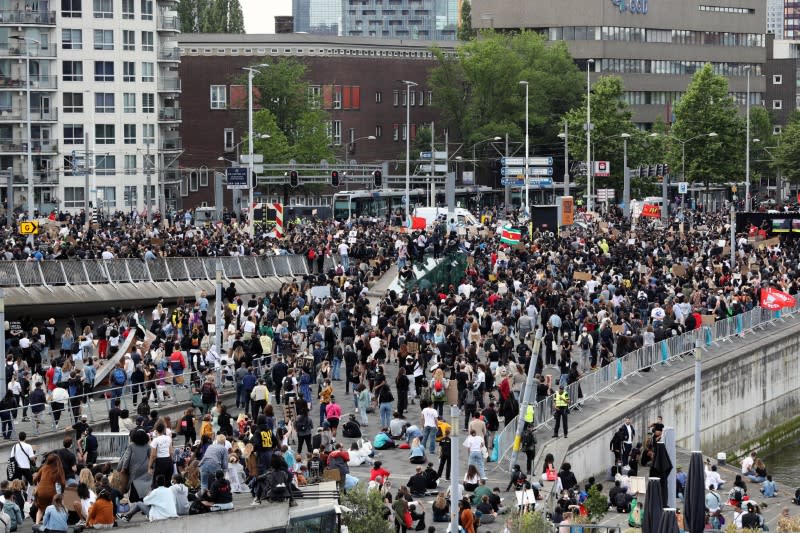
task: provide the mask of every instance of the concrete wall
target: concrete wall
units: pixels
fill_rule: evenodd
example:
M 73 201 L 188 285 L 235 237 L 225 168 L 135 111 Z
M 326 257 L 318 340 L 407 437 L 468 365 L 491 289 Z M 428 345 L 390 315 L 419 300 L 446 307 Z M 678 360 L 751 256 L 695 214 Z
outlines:
M 778 425 L 787 423 L 796 416 L 800 398 L 800 323 L 794 320 L 780 324 L 767 335 L 758 333 L 737 341 L 726 343 L 719 349 L 703 353 L 701 439 L 703 452 L 714 457 L 718 451 L 732 452 L 745 442 L 754 439 Z M 694 385 L 693 367 L 689 367 L 673 376 L 665 376 L 656 369 L 648 375 L 655 381 L 644 390 L 628 391 L 623 387 L 616 388 L 619 400 L 606 414 L 585 422 L 571 421 L 575 428 L 570 433 L 570 439 L 564 461 L 570 462 L 578 476 L 584 478 L 604 472 L 613 462 L 608 448 L 612 434 L 625 416 L 631 416 L 641 441 L 647 425 L 659 415 L 663 415 L 665 425 L 674 427 L 678 446 L 692 450 Z

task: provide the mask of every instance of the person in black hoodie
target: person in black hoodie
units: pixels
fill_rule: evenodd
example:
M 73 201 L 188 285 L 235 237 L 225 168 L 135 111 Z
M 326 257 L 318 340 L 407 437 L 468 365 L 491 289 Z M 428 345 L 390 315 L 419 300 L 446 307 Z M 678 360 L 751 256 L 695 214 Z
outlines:
M 226 478 L 223 470 L 217 470 L 214 480 L 205 494 L 201 502 L 202 504 L 210 509 L 213 508 L 217 511 L 233 509 L 233 498 L 230 483 Z

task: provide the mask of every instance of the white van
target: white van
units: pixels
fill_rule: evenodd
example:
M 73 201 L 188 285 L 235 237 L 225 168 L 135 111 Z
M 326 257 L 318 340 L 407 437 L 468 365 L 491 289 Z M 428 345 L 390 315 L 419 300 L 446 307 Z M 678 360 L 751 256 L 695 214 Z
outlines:
M 454 218 L 457 227 L 474 228 L 482 227 L 477 218 L 468 210 L 463 208 L 455 208 L 451 217 L 449 214 L 447 207 L 417 207 L 414 212 L 414 216 L 426 219 L 426 225 L 429 229 L 439 221 L 444 221 L 449 225 L 450 218 Z

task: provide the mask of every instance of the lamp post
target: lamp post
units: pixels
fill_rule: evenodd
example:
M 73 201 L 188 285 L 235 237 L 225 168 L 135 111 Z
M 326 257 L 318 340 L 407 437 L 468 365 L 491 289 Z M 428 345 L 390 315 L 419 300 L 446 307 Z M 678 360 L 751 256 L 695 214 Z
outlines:
M 523 80 L 518 83 L 525 86 L 525 148 L 524 167 L 525 189 L 525 213 L 530 216 L 529 199 L 529 119 L 529 82 Z
M 591 90 L 590 71 L 590 65 L 594 63 L 594 59 L 587 59 L 587 116 L 586 131 L 587 147 L 586 151 L 587 171 L 587 211 L 593 211 L 592 186 L 592 172 L 591 149 L 591 131 L 592 127 L 591 120 L 591 107 L 590 94 Z
M 372 135 L 364 136 L 356 138 L 348 142 L 345 146 L 345 150 L 344 163 L 347 163 L 346 158 L 347 160 L 347 153 L 353 149 L 353 145 L 357 142 L 361 140 L 376 140 L 376 136 Z
M 253 140 L 253 79 L 255 74 L 259 74 L 262 72 L 258 68 L 250 67 L 243 67 L 243 70 L 248 71 L 248 150 L 249 154 L 248 177 L 248 223 L 247 227 L 249 235 L 253 237 L 254 229 L 253 212 L 254 185 L 253 180 L 254 169 Z M 268 67 L 268 64 L 260 64 L 256 67 Z
M 223 322 L 222 317 L 222 284 L 223 268 L 221 260 L 218 258 L 215 265 L 215 324 L 214 339 L 218 353 L 222 352 L 222 326 Z
M 477 168 L 476 147 L 481 144 L 488 142 L 497 142 L 502 140 L 502 137 L 496 135 L 495 137 L 483 140 L 480 141 L 472 145 L 471 149 L 472 151 L 473 175 L 473 180 L 477 180 Z
M 568 133 L 568 123 L 566 120 L 564 123 L 564 132 L 558 134 L 558 137 L 563 139 L 564 141 L 564 196 L 569 196 L 570 191 L 569 178 L 570 180 L 569 171 L 569 164 Z
M 630 176 L 627 163 L 627 143 L 631 135 L 623 132 L 620 136 L 622 137 L 624 150 L 623 155 L 623 178 L 624 182 L 623 191 L 623 213 L 625 218 L 629 217 L 631 212 L 630 207 L 631 195 L 630 186 Z
M 749 65 L 744 67 L 747 72 L 746 112 L 746 170 L 745 193 L 745 212 L 749 212 L 751 209 L 750 182 L 750 82 L 751 68 Z
M 406 173 L 405 180 L 405 216 L 410 217 L 410 92 L 411 88 L 418 86 L 416 82 L 408 80 L 400 80 L 406 87 L 406 98 L 405 102 L 406 108 L 406 164 L 405 169 Z
M 34 196 L 33 167 L 32 158 L 32 119 L 31 96 L 30 61 L 30 44 L 33 43 L 37 45 L 41 45 L 40 41 L 22 36 L 13 36 L 12 38 L 19 41 L 24 41 L 26 44 L 26 51 L 25 55 L 26 63 L 26 95 L 27 117 L 27 172 L 28 216 L 33 220 L 35 207 Z

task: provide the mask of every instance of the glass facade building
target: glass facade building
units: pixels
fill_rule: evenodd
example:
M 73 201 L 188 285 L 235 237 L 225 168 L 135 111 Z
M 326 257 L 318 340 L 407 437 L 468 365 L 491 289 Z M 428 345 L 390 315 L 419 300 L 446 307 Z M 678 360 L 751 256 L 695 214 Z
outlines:
M 342 35 L 343 0 L 293 0 L 294 31 L 322 35 Z

